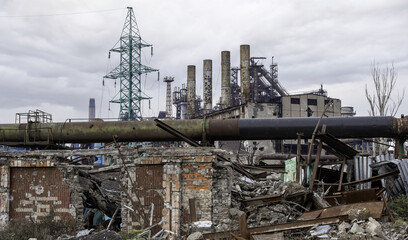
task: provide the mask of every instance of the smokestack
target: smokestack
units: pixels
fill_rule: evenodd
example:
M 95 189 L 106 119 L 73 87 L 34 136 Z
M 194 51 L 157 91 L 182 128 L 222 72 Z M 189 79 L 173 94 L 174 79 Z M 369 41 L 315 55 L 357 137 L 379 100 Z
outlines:
M 166 76 L 163 81 L 167 83 L 166 98 L 166 118 L 171 118 L 172 116 L 172 104 L 171 87 L 171 82 L 175 81 L 174 80 L 174 77 L 172 77 Z
M 196 91 L 196 72 L 195 65 L 189 65 L 187 68 L 187 110 L 188 118 L 190 119 L 195 117 L 196 109 L 195 105 Z
M 240 75 L 241 85 L 241 90 L 243 102 L 246 103 L 250 102 L 250 74 L 249 70 L 250 64 L 250 46 L 248 45 L 241 45 L 240 48 L 240 65 L 241 71 Z
M 204 106 L 204 114 L 208 114 L 211 113 L 212 109 L 212 60 L 208 59 L 204 60 L 203 61 L 203 82 L 204 88 L 203 86 Z
M 230 68 L 231 70 L 230 61 L 230 52 L 228 51 L 222 51 L 221 54 L 221 69 L 222 73 L 221 90 L 221 100 L 222 108 L 227 108 L 231 106 L 231 82 L 230 84 L 231 79 Z
M 95 118 L 95 100 L 94 98 L 90 98 L 89 101 L 89 121 L 94 120 Z

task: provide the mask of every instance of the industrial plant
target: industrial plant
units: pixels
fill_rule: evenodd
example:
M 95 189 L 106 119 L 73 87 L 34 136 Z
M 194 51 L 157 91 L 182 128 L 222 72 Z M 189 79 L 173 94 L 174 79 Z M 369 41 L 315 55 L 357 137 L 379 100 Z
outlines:
M 240 44 L 239 66 L 231 66 L 231 51 L 220 51 L 221 84 L 217 87 L 213 80 L 213 59 L 202 59 L 203 69 L 197 69 L 195 65 L 179 66 L 186 70 L 186 82 L 174 87 L 175 76 L 158 76 L 165 89 L 165 108 L 156 116 L 143 116 L 141 102 L 152 99 L 143 92 L 141 75 L 160 70 L 142 64 L 141 48 L 152 47 L 141 38 L 133 10 L 129 7 L 123 30 L 117 45 L 110 50 L 109 58 L 120 58 L 120 64 L 103 77 L 108 85 L 109 79 L 118 80 L 120 88 L 116 98 L 110 101 L 120 106 L 117 121 L 95 118 L 95 98 L 89 100 L 89 115 L 86 121 L 53 122 L 52 113 L 37 110 L 16 114 L 16 123 L 0 124 L 0 225 L 3 229 L 18 218 L 38 223 L 50 215 L 54 221 L 73 220 L 76 231 L 57 239 L 87 239 L 74 236 L 80 231 L 92 239 L 125 239 L 122 233 L 132 233 L 132 239 L 279 239 L 347 239 L 351 236 L 366 237 L 360 239 L 383 239 L 385 226 L 382 222 L 393 222 L 397 216 L 391 209 L 390 201 L 408 193 L 408 163 L 405 142 L 408 136 L 408 118 L 357 116 L 352 106 L 343 106 L 341 99 L 331 98 L 322 83 L 321 88 L 299 93 L 291 93 L 284 88 L 285 79 L 279 79 L 278 59 L 251 55 L 251 45 Z M 197 93 L 196 84 L 202 80 L 203 93 Z M 213 94 L 215 88 L 222 90 L 219 98 Z M 198 71 L 202 72 L 202 79 L 196 77 Z

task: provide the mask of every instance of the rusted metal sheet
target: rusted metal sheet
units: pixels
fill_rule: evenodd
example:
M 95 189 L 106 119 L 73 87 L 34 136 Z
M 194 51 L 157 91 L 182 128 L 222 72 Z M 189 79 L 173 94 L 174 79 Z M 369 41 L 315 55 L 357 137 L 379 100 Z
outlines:
M 266 234 L 252 235 L 251 234 L 251 238 L 254 240 L 284 240 L 284 236 L 283 232 L 279 232 L 281 233 Z
M 351 218 L 355 217 L 351 214 L 351 210 L 352 211 L 360 209 L 366 209 L 370 213 L 366 215 L 362 214 L 360 217 L 364 219 L 371 217 L 377 219 L 381 217 L 384 205 L 384 202 L 367 202 L 363 203 L 359 203 L 344 205 L 337 206 L 318 210 L 305 213 L 298 218 L 298 220 L 307 220 L 323 218 L 336 217 L 346 215 Z
M 353 158 L 354 156 L 358 154 L 358 151 L 357 151 L 350 147 L 346 144 L 342 142 L 332 135 L 328 133 L 320 133 L 322 134 L 317 134 L 316 138 L 320 139 L 325 143 L 331 147 L 337 152 L 345 156 L 349 159 Z
M 332 224 L 337 223 L 348 220 L 348 216 L 338 216 L 336 217 L 322 218 L 306 220 L 290 222 L 286 223 L 269 226 L 249 228 L 249 233 L 253 236 L 256 234 L 263 234 L 268 233 L 279 232 L 289 230 L 302 228 L 311 227 L 315 225 Z M 220 232 L 203 234 L 203 239 L 216 239 L 231 238 L 231 232 L 229 231 L 227 232 Z M 236 231 L 232 232 L 236 235 L 239 235 L 239 232 Z
M 399 174 L 399 170 L 395 170 L 395 171 L 388 172 L 383 174 L 377 175 L 370 178 L 365 179 L 357 181 L 349 182 L 341 184 L 344 186 L 353 186 L 364 183 L 371 182 L 383 179 L 384 178 L 398 174 Z M 329 183 L 324 185 L 328 186 L 336 186 L 339 184 L 333 184 L 332 184 Z
M 342 192 L 338 194 L 327 196 L 323 198 L 329 203 L 329 204 L 333 206 L 337 204 L 348 204 L 364 202 L 370 202 L 375 201 L 377 200 L 377 196 L 376 191 L 379 189 L 375 188 L 372 188 L 368 189 L 354 191 Z
M 347 215 L 349 214 L 351 210 L 356 209 L 364 209 L 364 208 L 368 210 L 369 214 L 368 218 L 369 216 L 373 218 L 377 219 L 381 217 L 384 206 L 384 202 L 366 202 L 364 203 L 358 203 L 345 205 L 335 206 L 337 207 L 328 208 L 323 210 L 320 216 L 321 218 L 334 216 Z
M 189 199 L 189 211 L 190 209 L 189 213 L 190 221 L 189 223 L 196 222 L 198 219 L 197 220 L 196 204 L 196 200 L 194 197 L 193 199 Z
M 320 210 L 311 211 L 303 213 L 297 220 L 309 220 L 318 218 L 321 214 L 323 210 L 324 209 L 318 209 Z
M 231 237 L 231 233 L 236 234 L 234 235 L 238 235 L 241 233 L 238 231 L 228 231 L 226 232 L 221 232 L 209 233 L 203 234 L 203 239 L 230 239 Z
M 10 219 L 28 218 L 30 216 L 35 219 L 41 219 L 48 215 L 53 211 L 56 219 L 65 219 L 73 218 L 69 205 L 70 203 L 70 190 L 63 181 L 61 172 L 56 168 L 33 168 L 27 167 L 23 168 L 15 167 L 10 169 L 11 173 L 10 184 L 10 194 L 13 200 L 10 203 Z
M 239 217 L 239 224 L 240 232 L 241 236 L 245 239 L 249 239 L 250 237 L 249 229 L 248 228 L 246 215 L 245 213 L 240 216 Z
M 163 196 L 159 193 L 163 191 L 163 165 L 147 165 L 143 166 L 139 166 L 134 168 L 135 175 L 134 186 L 133 191 L 140 200 L 141 208 L 145 210 L 146 215 L 147 215 L 152 203 L 154 204 L 153 219 L 153 224 L 159 222 L 162 218 L 162 211 L 164 207 L 164 203 Z M 137 226 L 137 220 L 132 214 L 132 225 L 136 230 Z M 157 226 L 152 229 L 152 233 L 156 233 L 161 230 L 161 226 Z
M 250 233 L 253 234 L 259 234 L 277 232 L 289 230 L 302 228 L 309 227 L 316 225 L 339 223 L 341 221 L 347 220 L 347 216 L 335 216 L 337 217 L 320 218 L 308 220 L 291 222 L 269 226 L 261 227 L 250 228 Z

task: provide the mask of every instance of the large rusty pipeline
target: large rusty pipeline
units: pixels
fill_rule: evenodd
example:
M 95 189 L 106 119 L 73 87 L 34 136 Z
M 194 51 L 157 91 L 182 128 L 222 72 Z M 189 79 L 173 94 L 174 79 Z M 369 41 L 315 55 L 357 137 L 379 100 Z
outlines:
M 121 121 L 113 122 L 93 121 L 88 122 L 42 123 L 18 124 L 0 124 L 0 144 L 7 145 L 19 143 L 51 142 L 56 143 L 80 143 L 103 142 L 111 142 L 114 137 L 123 142 L 132 141 L 138 142 L 145 141 L 178 141 L 176 137 L 156 126 L 155 121 Z M 303 133 L 304 138 L 310 138 L 319 118 L 279 118 L 277 119 L 229 119 L 223 120 L 219 119 L 163 120 L 166 124 L 192 139 L 197 140 L 258 140 L 281 139 L 297 139 L 297 133 Z M 338 138 L 359 138 L 384 137 L 405 139 L 408 135 L 408 118 L 380 117 L 361 117 L 339 118 L 323 118 L 320 125 L 326 124 L 327 132 Z

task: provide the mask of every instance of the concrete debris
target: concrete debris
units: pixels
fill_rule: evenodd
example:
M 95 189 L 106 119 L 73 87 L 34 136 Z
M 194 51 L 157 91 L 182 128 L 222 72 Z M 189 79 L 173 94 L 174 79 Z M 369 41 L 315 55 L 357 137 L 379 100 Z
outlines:
M 239 218 L 243 213 L 244 215 L 244 212 L 236 208 L 232 208 L 230 209 L 229 210 L 230 216 L 234 218 Z
M 330 204 L 319 195 L 318 193 L 314 192 L 313 193 L 311 197 L 313 203 L 316 209 L 319 209 L 326 208 L 330 207 Z
M 70 236 L 61 236 L 56 239 L 59 240 L 122 240 L 122 237 L 117 233 L 113 231 L 105 230 L 104 230 L 97 232 L 93 232 L 90 234 L 79 236 L 78 235 L 74 237 Z
M 267 176 L 266 177 L 267 180 L 278 181 L 281 179 L 281 174 L 277 173 L 273 173 L 271 174 L 270 174 Z
M 346 233 L 351 227 L 351 225 L 347 222 L 342 222 L 338 227 L 338 232 L 339 234 Z
M 332 226 L 328 225 L 321 225 L 319 226 L 318 226 L 314 228 L 310 231 L 310 235 L 313 236 L 319 236 L 323 235 L 327 236 L 327 234 L 332 228 Z
M 195 232 L 191 234 L 187 237 L 187 240 L 202 240 L 203 238 L 203 234 L 200 232 Z
M 356 222 L 354 222 L 349 232 L 355 234 L 362 234 L 366 231 Z
M 351 220 L 352 219 L 357 219 L 359 220 L 364 219 L 368 219 L 370 215 L 370 211 L 368 209 L 364 208 L 360 209 L 353 209 L 349 210 L 348 214 Z
M 367 222 L 366 232 L 373 235 L 379 235 L 382 231 L 381 224 L 374 219 L 370 217 L 368 223 Z
M 76 236 L 76 237 L 80 237 L 85 236 L 90 234 L 94 229 L 84 229 L 86 230 L 79 231 Z
M 299 201 L 295 197 L 290 199 L 296 201 L 301 202 L 305 192 L 305 188 L 299 184 L 294 182 L 282 182 L 280 177 L 277 176 L 281 174 L 272 173 L 264 180 L 252 180 L 246 177 L 236 177 L 232 189 L 233 194 L 232 207 L 230 210 L 230 216 L 232 219 L 236 219 L 245 212 L 248 217 L 247 219 L 248 227 L 265 226 L 276 224 L 284 223 L 291 219 L 295 219 L 297 211 L 294 206 L 286 203 L 286 198 L 296 195 L 297 196 L 302 196 Z
M 197 221 L 192 223 L 192 232 L 207 232 L 212 230 L 213 224 L 211 221 Z
M 262 207 L 254 209 L 249 209 L 250 213 L 247 220 L 248 224 L 249 227 L 262 226 L 266 226 L 274 224 L 278 224 L 286 222 L 290 213 L 290 209 L 286 206 L 282 204 L 277 204 L 275 205 Z

